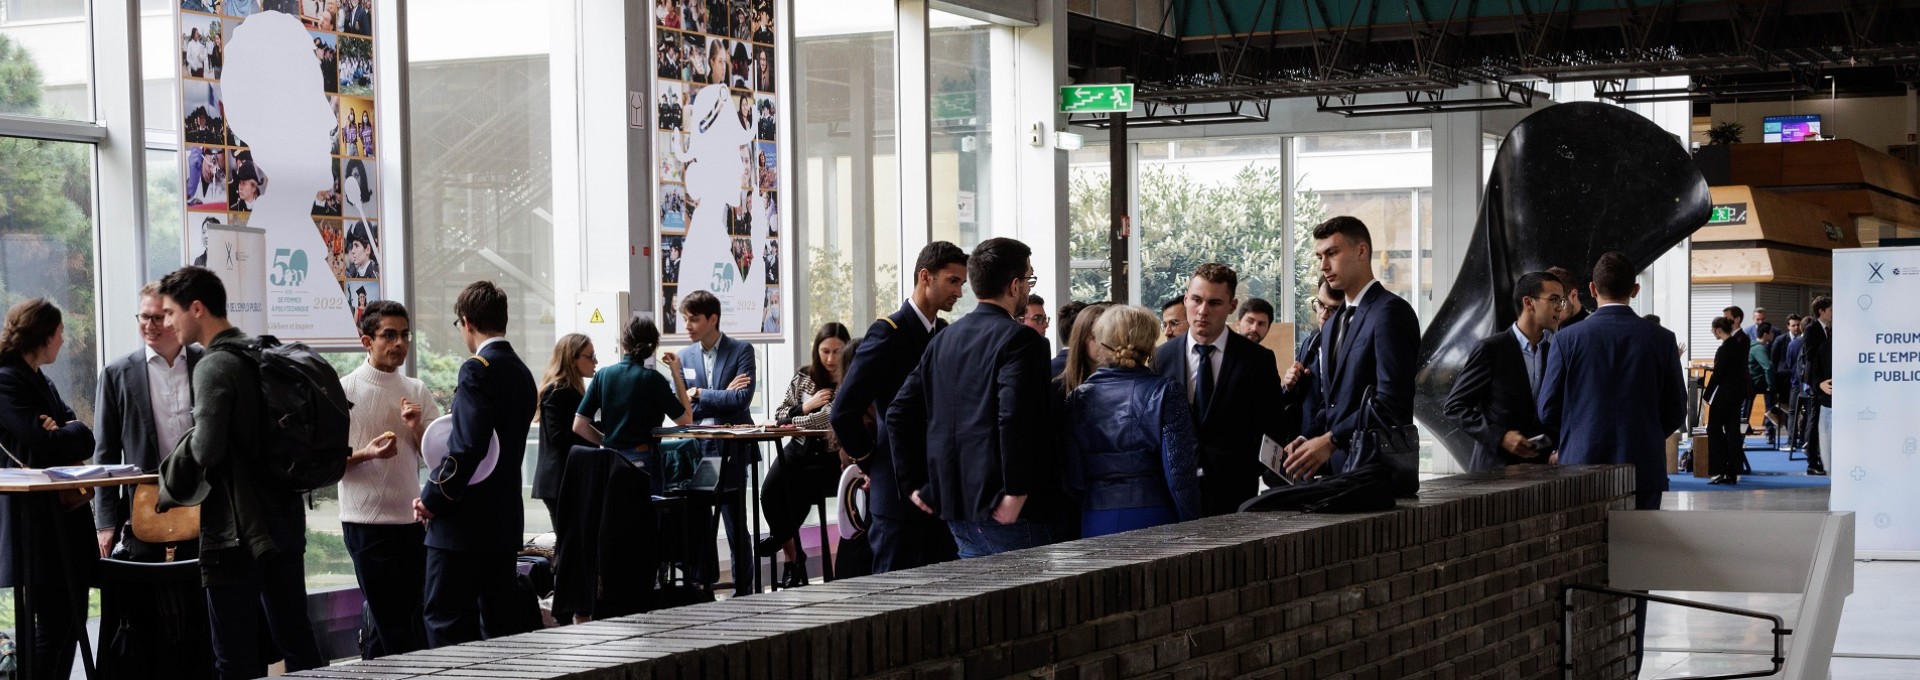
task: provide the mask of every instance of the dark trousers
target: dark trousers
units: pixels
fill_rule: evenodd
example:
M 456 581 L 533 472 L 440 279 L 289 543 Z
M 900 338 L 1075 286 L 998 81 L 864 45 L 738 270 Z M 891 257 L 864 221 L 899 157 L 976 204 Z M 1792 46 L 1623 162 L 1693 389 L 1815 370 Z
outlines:
M 958 559 L 958 551 L 950 529 L 944 521 L 913 508 L 908 517 L 873 515 L 867 535 L 872 554 L 871 572 L 877 574 L 913 568 Z
M 756 551 L 770 554 L 797 537 L 800 528 L 813 507 L 824 497 L 832 493 L 831 488 L 839 472 L 830 454 L 822 450 L 809 452 L 793 447 L 783 447 L 765 476 L 761 490 L 762 511 L 767 521 L 768 534 L 763 546 L 772 549 Z
M 317 643 L 307 609 L 303 552 L 276 551 L 256 560 L 245 547 L 202 552 L 202 570 L 222 574 L 218 585 L 205 586 L 208 617 L 218 678 L 240 680 L 265 676 L 268 656 L 262 653 L 263 637 L 269 637 L 285 661 L 287 673 L 313 669 L 327 665 Z M 269 636 L 263 636 L 260 627 L 264 620 Z
M 86 590 L 83 580 L 69 573 L 47 574 L 33 587 L 35 595 L 34 648 L 31 656 L 32 666 L 26 669 L 25 678 L 67 678 L 71 675 L 78 644 L 77 613 L 86 607 Z
M 424 524 L 416 523 L 395 525 L 343 523 L 343 538 L 354 565 L 357 579 L 371 620 L 362 631 L 361 653 L 363 660 L 426 649 L 426 637 L 423 622 L 426 550 Z
M 1819 414 L 1820 406 L 1817 400 L 1810 396 L 1802 396 L 1802 403 L 1806 405 L 1807 414 L 1805 419 L 1804 436 L 1804 450 L 1807 456 L 1808 470 L 1824 468 L 1820 440 L 1820 423 Z
M 757 567 L 754 556 L 755 538 L 747 526 L 747 492 L 743 489 L 717 494 L 716 521 L 723 526 L 728 543 L 735 596 L 753 593 L 752 577 Z
M 1713 413 L 1710 417 L 1710 424 L 1708 428 L 1708 446 L 1710 474 L 1717 475 L 1737 475 L 1745 472 L 1746 462 L 1742 423 L 1734 420 L 1734 414 Z
M 429 546 L 426 553 L 426 571 L 424 617 L 428 647 L 435 648 L 527 632 L 516 612 L 515 599 L 521 596 L 516 580 L 516 556 L 511 552 L 474 552 L 442 549 Z
M 1231 514 L 1237 512 L 1241 504 L 1258 494 L 1257 481 L 1260 477 L 1252 470 L 1247 470 L 1242 474 L 1233 474 L 1234 466 L 1222 463 L 1205 466 L 1208 474 L 1199 478 L 1203 515 L 1209 517 Z M 1213 474 L 1216 470 L 1225 474 Z

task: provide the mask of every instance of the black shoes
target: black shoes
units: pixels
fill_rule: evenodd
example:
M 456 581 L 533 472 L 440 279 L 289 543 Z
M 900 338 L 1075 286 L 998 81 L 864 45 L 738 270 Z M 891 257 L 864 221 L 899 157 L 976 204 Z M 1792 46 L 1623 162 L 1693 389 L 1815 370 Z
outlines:
M 1806 474 L 1810 476 L 1828 476 L 1827 470 L 1822 466 L 1810 466 L 1807 470 Z
M 1711 478 L 1708 484 L 1717 485 L 1738 485 L 1738 475 L 1718 475 Z
M 800 553 L 797 561 L 784 563 L 784 567 L 782 571 L 782 578 L 779 584 L 779 588 L 796 588 L 808 585 L 810 580 L 806 570 L 806 557 L 805 553 Z

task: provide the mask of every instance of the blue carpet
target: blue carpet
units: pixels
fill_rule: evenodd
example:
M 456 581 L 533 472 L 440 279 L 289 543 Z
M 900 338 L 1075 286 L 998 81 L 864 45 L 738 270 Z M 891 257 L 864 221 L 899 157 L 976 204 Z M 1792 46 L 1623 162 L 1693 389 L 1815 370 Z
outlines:
M 1830 485 L 1828 477 L 1806 475 L 1806 460 L 1789 460 L 1789 452 L 1775 450 L 1767 446 L 1766 437 L 1749 437 L 1746 441 L 1746 454 L 1754 474 L 1741 475 L 1737 485 L 1710 485 L 1709 478 L 1695 477 L 1690 473 L 1669 474 L 1670 491 L 1749 491 L 1756 490 L 1825 487 Z M 1683 441 L 1681 449 L 1684 453 L 1689 447 L 1690 438 Z M 1794 456 L 1804 458 L 1804 453 L 1794 452 Z

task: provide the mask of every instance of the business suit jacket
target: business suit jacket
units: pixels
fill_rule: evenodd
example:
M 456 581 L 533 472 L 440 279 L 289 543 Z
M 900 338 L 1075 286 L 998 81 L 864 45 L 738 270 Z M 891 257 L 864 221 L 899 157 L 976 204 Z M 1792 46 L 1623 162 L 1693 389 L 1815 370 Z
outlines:
M 715 346 L 714 374 L 708 375 L 699 344 L 690 345 L 679 352 L 683 370 L 692 375 L 686 382 L 689 388 L 700 387 L 699 399 L 693 402 L 692 420 L 696 424 L 740 425 L 752 423 L 750 409 L 757 384 L 756 363 L 752 345 L 723 334 Z M 701 450 L 705 456 L 720 456 L 731 449 L 736 455 L 726 459 L 722 469 L 721 490 L 740 489 L 744 483 L 746 466 L 760 461 L 759 447 L 746 443 L 702 440 Z M 724 389 L 735 377 L 744 374 L 756 379 L 745 387 L 737 390 Z
M 522 545 L 524 518 L 520 499 L 522 463 L 526 440 L 537 405 L 536 384 L 528 369 L 505 340 L 488 344 L 461 365 L 451 411 L 452 421 L 448 456 L 431 473 L 420 498 L 434 519 L 426 524 L 428 547 L 469 552 L 512 553 Z M 486 480 L 469 486 L 474 471 L 485 456 L 492 436 L 500 441 L 500 457 Z
M 1597 310 L 1584 324 L 1561 330 L 1554 336 L 1538 400 L 1541 421 L 1559 445 L 1561 464 L 1635 464 L 1639 492 L 1664 491 L 1667 487 L 1664 441 L 1685 423 L 1685 387 L 1673 333 L 1640 317 L 1627 305 L 1608 305 Z
M 1337 470 L 1345 461 L 1354 433 L 1368 429 L 1362 399 L 1368 386 L 1374 387 L 1375 413 L 1395 424 L 1411 424 L 1420 338 L 1419 321 L 1411 305 L 1382 286 L 1372 286 L 1357 303 L 1344 331 L 1341 327 L 1346 305 L 1330 321 L 1320 348 L 1320 362 L 1325 369 L 1320 378 L 1326 401 L 1303 435 L 1312 438 L 1329 432 L 1337 449 L 1330 461 Z
M 909 300 L 895 312 L 872 323 L 863 338 L 834 396 L 830 420 L 835 437 L 849 457 L 855 459 L 870 479 L 869 498 L 873 514 L 894 518 L 912 517 L 911 513 L 919 513 L 896 481 L 889 443 L 891 434 L 886 422 L 886 415 L 907 376 L 914 370 L 931 339 L 948 326 L 947 320 L 936 318 L 932 330 L 925 328 Z M 865 418 L 871 414 L 873 418 L 871 429 Z
M 146 473 L 156 472 L 161 461 L 179 442 L 158 442 L 147 372 L 147 350 L 143 348 L 112 362 L 103 370 L 97 394 L 94 463 L 103 465 L 124 464 L 138 465 Z M 130 519 L 129 503 L 133 487 L 109 486 L 99 488 L 93 503 L 95 529 L 119 528 Z M 196 346 L 189 346 L 182 350 L 190 377 L 204 350 Z
M 1785 393 L 1790 385 L 1793 368 L 1789 350 L 1793 339 L 1785 331 L 1777 331 L 1774 339 L 1768 347 L 1769 357 L 1772 363 L 1772 385 L 1774 393 Z
M 1039 333 L 1015 320 L 1006 309 L 984 302 L 931 340 L 917 367 L 908 375 L 887 413 L 891 453 L 901 491 L 910 495 L 915 489 L 940 518 L 950 521 L 987 522 L 1002 496 L 1029 496 L 1021 517 L 1046 522 L 1060 503 L 1058 450 L 1047 422 L 1052 411 L 1047 342 Z
M 1800 361 L 1805 362 L 1806 385 L 1819 407 L 1832 408 L 1831 396 L 1825 393 L 1818 387 L 1822 382 L 1832 378 L 1832 346 L 1830 334 L 1824 325 L 1816 321 L 1809 325 L 1803 335 L 1804 341 Z
M 1709 406 L 1709 420 L 1721 424 L 1727 424 L 1739 419 L 1742 404 L 1751 400 L 1753 395 L 1753 387 L 1747 365 L 1748 358 L 1745 344 L 1740 342 L 1738 336 L 1730 336 L 1716 349 L 1713 368 L 1705 385 Z
M 1285 444 L 1304 432 L 1311 419 L 1316 416 L 1325 403 L 1323 388 L 1320 383 L 1321 364 L 1319 346 L 1325 336 L 1320 329 L 1315 329 L 1297 349 L 1292 360 L 1307 368 L 1304 373 L 1297 377 L 1292 388 L 1282 388 L 1282 394 L 1287 410 L 1286 424 L 1290 430 L 1282 433 L 1285 439 L 1275 438 L 1276 443 Z
M 1470 471 L 1488 471 L 1514 464 L 1548 462 L 1545 453 L 1530 459 L 1513 455 L 1504 449 L 1503 440 L 1507 431 L 1517 431 L 1528 439 L 1546 432 L 1538 417 L 1538 410 L 1521 343 L 1510 327 L 1482 339 L 1471 352 L 1445 402 L 1443 413 L 1475 441 L 1469 464 Z M 1551 341 L 1546 341 L 1547 357 L 1556 350 Z
M 1234 332 L 1223 330 L 1227 339 L 1211 400 L 1203 414 L 1197 404 L 1193 410 L 1201 471 L 1202 510 L 1208 517 L 1235 512 L 1241 503 L 1257 494 L 1262 467 L 1258 457 L 1263 434 L 1284 445 L 1290 429 L 1273 409 L 1282 402 L 1276 360 L 1272 351 Z M 1186 386 L 1191 371 L 1189 335 L 1184 334 L 1166 342 L 1157 349 L 1153 365 L 1165 379 Z

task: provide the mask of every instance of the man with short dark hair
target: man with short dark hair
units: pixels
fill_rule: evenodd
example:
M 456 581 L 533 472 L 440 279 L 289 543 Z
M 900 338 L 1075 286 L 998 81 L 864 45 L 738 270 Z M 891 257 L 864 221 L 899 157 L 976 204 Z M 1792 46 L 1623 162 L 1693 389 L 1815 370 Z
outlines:
M 1799 382 L 1800 370 L 1799 360 L 1803 342 L 1805 324 L 1810 324 L 1811 320 L 1796 313 L 1788 316 L 1788 333 L 1777 334 L 1771 348 L 1774 371 L 1773 383 L 1776 393 L 1777 404 L 1786 411 L 1786 440 L 1778 443 L 1782 450 L 1791 450 L 1801 447 L 1807 426 L 1807 398 Z
M 162 508 L 186 501 L 175 494 L 187 480 L 202 480 L 191 496 L 205 495 L 201 507 L 200 565 L 217 672 L 221 679 L 256 678 L 266 675 L 266 656 L 260 648 L 263 621 L 289 673 L 326 666 L 313 633 L 306 604 L 304 557 L 306 534 L 305 504 L 300 493 L 285 490 L 263 474 L 267 429 L 257 362 L 251 356 L 254 339 L 228 322 L 226 287 L 211 270 L 187 266 L 164 277 L 159 286 L 166 323 L 183 345 L 200 344 L 207 350 L 193 372 L 193 430 L 182 455 L 168 455 L 161 465 L 165 491 Z
M 1811 322 L 1802 321 L 1805 328 L 1805 341 L 1798 361 L 1804 364 L 1805 388 L 1813 401 L 1817 415 L 1813 420 L 1807 439 L 1806 451 L 1808 459 L 1807 475 L 1822 476 L 1828 474 L 1822 459 L 1830 450 L 1832 439 L 1832 414 L 1831 381 L 1833 376 L 1831 327 L 1832 311 L 1832 299 L 1821 296 L 1813 301 Z
M 678 352 L 693 411 L 693 422 L 698 425 L 744 425 L 752 423 L 750 410 L 755 388 L 756 359 L 751 345 L 721 332 L 722 310 L 719 300 L 710 291 L 696 290 L 686 295 L 681 303 L 683 329 L 692 344 Z M 728 541 L 735 597 L 753 593 L 754 542 L 746 523 L 746 479 L 748 467 L 759 463 L 758 447 L 750 442 L 701 441 L 701 449 L 705 457 L 719 458 L 722 464 L 715 509 L 720 514 Z M 710 570 L 702 567 L 702 579 L 708 586 L 717 582 L 717 554 Z
M 1585 323 L 1555 333 L 1538 401 L 1541 422 L 1559 446 L 1559 464 L 1633 464 L 1637 470 L 1636 508 L 1657 509 L 1668 482 L 1664 452 L 1666 438 L 1685 424 L 1685 384 L 1675 351 L 1675 334 L 1640 317 L 1627 305 L 1640 289 L 1635 281 L 1636 265 L 1623 254 L 1616 251 L 1605 253 L 1595 265 L 1590 291 L 1601 304 Z
M 420 447 L 427 423 L 438 417 L 438 408 L 424 382 L 400 372 L 410 352 L 413 337 L 408 310 L 396 301 L 380 300 L 369 303 L 358 322 L 359 340 L 368 353 L 362 365 L 340 378 L 343 391 L 351 403 L 348 445 L 355 447 L 338 488 L 342 533 L 369 616 L 361 631 L 361 656 L 366 659 L 416 651 L 427 647 L 423 622 L 426 528 L 414 515 L 411 502 L 419 488 Z
M 424 610 L 427 644 L 434 648 L 525 632 L 529 623 L 520 621 L 513 602 L 521 596 L 516 584 L 515 560 L 524 539 L 521 470 L 525 442 L 537 407 L 537 388 L 530 372 L 504 337 L 509 323 L 509 301 L 506 292 L 488 280 L 469 284 L 455 299 L 456 324 L 467 349 L 475 354 L 460 365 L 451 411 L 452 419 L 446 457 L 429 472 L 428 481 L 413 503 L 416 516 L 426 522 L 426 572 Z M 484 480 L 474 479 L 494 440 L 499 443 L 499 457 Z
M 1182 295 L 1172 298 L 1164 302 L 1161 307 L 1161 312 L 1163 327 L 1163 341 L 1171 340 L 1187 333 L 1187 319 L 1185 307 L 1185 298 L 1184 293 Z
M 1261 343 L 1270 331 L 1274 318 L 1274 306 L 1266 300 L 1256 297 L 1248 299 L 1242 303 L 1237 311 L 1237 319 L 1234 330 L 1256 343 Z
M 1555 266 L 1545 270 L 1561 283 L 1567 294 L 1568 301 L 1566 307 L 1561 310 L 1560 319 L 1560 329 L 1565 329 L 1578 322 L 1587 319 L 1593 311 L 1582 304 L 1582 287 L 1578 285 L 1572 273 L 1563 267 Z
M 1069 350 L 1069 345 L 1073 327 L 1079 313 L 1089 306 L 1086 302 L 1070 301 L 1060 306 L 1055 319 L 1057 335 L 1059 342 L 1059 349 L 1050 362 L 1050 375 L 1056 377 L 1064 372 Z
M 1322 382 L 1328 395 L 1326 403 L 1301 436 L 1286 446 L 1286 473 L 1293 478 L 1306 478 L 1332 461 L 1335 469 L 1343 469 L 1346 457 L 1362 453 L 1349 450 L 1355 434 L 1369 428 L 1368 411 L 1390 423 L 1412 424 L 1420 323 L 1411 305 L 1379 284 L 1371 269 L 1372 244 L 1369 230 L 1363 222 L 1350 216 L 1337 216 L 1317 225 L 1313 234 L 1321 271 L 1330 287 L 1341 294 L 1343 302 L 1321 344 Z M 1373 399 L 1365 399 L 1370 387 Z
M 1745 328 L 1743 324 L 1745 315 L 1743 310 L 1738 306 L 1730 306 L 1723 309 L 1723 316 L 1733 322 L 1733 331 L 1731 336 L 1739 346 L 1739 350 L 1743 357 L 1749 352 L 1753 343 L 1753 337 Z M 1741 435 L 1743 438 L 1746 428 L 1745 424 L 1749 421 L 1751 392 L 1749 396 L 1749 403 L 1740 405 L 1738 417 L 1741 427 Z
M 1559 325 L 1559 313 L 1568 304 L 1564 289 L 1556 278 L 1542 271 L 1524 274 L 1513 287 L 1513 304 L 1517 320 L 1510 326 L 1482 339 L 1472 350 L 1446 400 L 1444 414 L 1476 441 L 1469 462 L 1469 472 L 1493 471 L 1514 464 L 1546 464 L 1555 446 L 1537 446 L 1533 438 L 1546 433 L 1539 419 L 1536 400 L 1551 346 L 1550 335 Z
M 193 423 L 191 374 L 204 352 L 201 348 L 184 344 L 166 325 L 163 300 L 157 283 L 149 283 L 141 289 L 136 323 L 145 347 L 110 363 L 102 372 L 97 396 L 95 464 L 136 464 L 144 473 L 153 473 Z M 163 663 L 186 676 L 204 677 L 210 673 L 212 663 L 204 594 L 199 587 L 177 584 L 101 585 L 101 618 L 100 671 L 109 677 L 141 675 Z M 197 540 L 158 545 L 146 543 L 133 534 L 131 519 L 133 487 L 107 486 L 99 488 L 93 503 L 101 557 L 147 563 L 197 559 L 199 551 Z
M 1045 300 L 1040 295 L 1028 294 L 1025 301 L 1025 306 L 1020 310 L 1015 312 L 1015 316 L 1024 324 L 1038 332 L 1044 340 L 1049 328 L 1050 320 L 1045 311 Z
M 973 558 L 1052 543 L 1060 513 L 1070 511 L 1059 487 L 1057 455 L 1049 429 L 1050 386 L 1045 337 L 1013 318 L 1036 282 L 1027 245 L 1009 238 L 993 238 L 978 244 L 968 259 L 968 278 L 979 306 L 930 341 L 918 366 L 908 375 L 886 415 L 895 469 L 901 487 L 919 510 L 946 520 L 961 558 Z
M 938 240 L 921 248 L 914 265 L 912 294 L 895 313 L 872 322 L 861 341 L 835 395 L 829 418 L 842 450 L 868 477 L 871 517 L 866 537 L 872 549 L 872 573 L 883 573 L 955 559 L 956 550 L 951 533 L 940 520 L 916 508 L 907 498 L 912 489 L 901 485 L 894 470 L 890 443 L 894 436 L 885 417 L 902 384 L 919 363 L 928 342 L 949 325 L 938 313 L 952 310 L 966 286 L 968 254 L 953 243 Z M 848 574 L 836 563 L 836 575 Z
M 1228 315 L 1236 308 L 1237 272 L 1220 263 L 1205 263 L 1196 268 L 1187 285 L 1185 300 L 1187 332 L 1158 347 L 1152 366 L 1166 379 L 1184 385 L 1192 402 L 1203 512 L 1207 516 L 1230 514 L 1257 494 L 1262 467 L 1258 457 L 1264 436 L 1280 441 L 1290 432 L 1283 417 L 1274 417 L 1270 405 L 1282 403 L 1277 362 L 1272 351 L 1241 335 L 1227 331 Z

